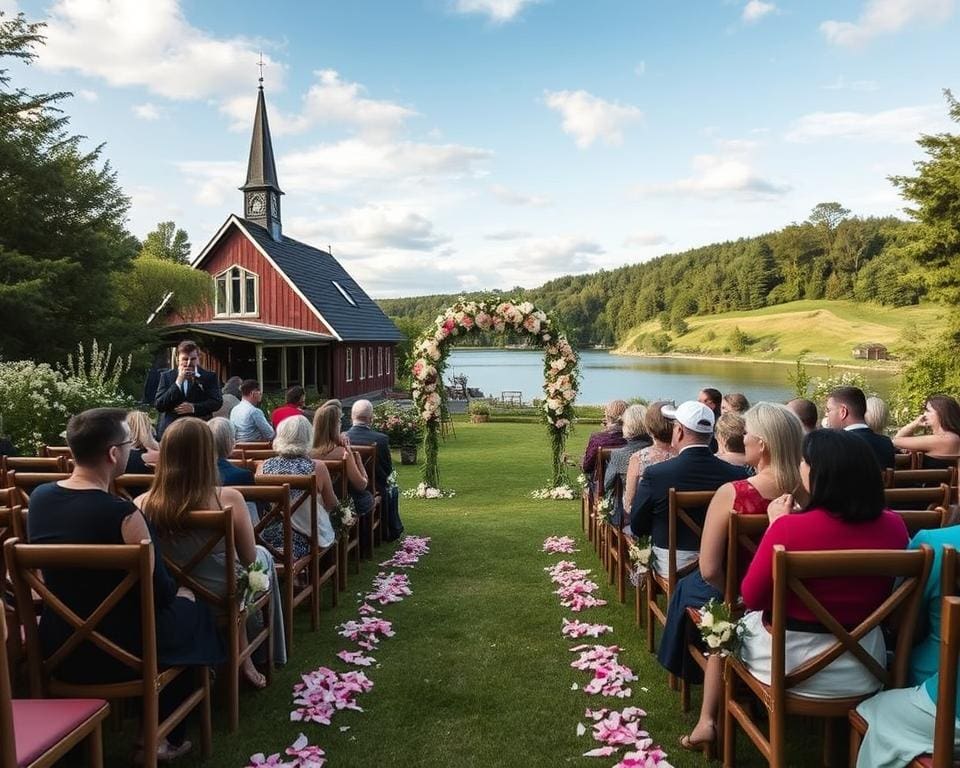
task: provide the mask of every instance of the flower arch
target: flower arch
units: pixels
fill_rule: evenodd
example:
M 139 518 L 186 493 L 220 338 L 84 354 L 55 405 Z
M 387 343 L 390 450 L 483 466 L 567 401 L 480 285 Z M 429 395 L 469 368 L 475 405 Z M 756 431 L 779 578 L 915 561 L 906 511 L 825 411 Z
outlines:
M 426 489 L 440 489 L 438 458 L 440 424 L 443 400 L 442 382 L 451 340 L 455 338 L 486 331 L 515 333 L 528 339 L 544 350 L 544 399 L 542 414 L 550 436 L 552 452 L 552 487 L 564 486 L 567 480 L 562 458 L 573 417 L 572 406 L 576 397 L 579 381 L 578 356 L 564 334 L 560 333 L 555 322 L 544 312 L 529 302 L 486 300 L 469 301 L 461 299 L 438 316 L 433 324 L 415 341 L 412 364 L 413 400 L 425 424 L 422 479 Z

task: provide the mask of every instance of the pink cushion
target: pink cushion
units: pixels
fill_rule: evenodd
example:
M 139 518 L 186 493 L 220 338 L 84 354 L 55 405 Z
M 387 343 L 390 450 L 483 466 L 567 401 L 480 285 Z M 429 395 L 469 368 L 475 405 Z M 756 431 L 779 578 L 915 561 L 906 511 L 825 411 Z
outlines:
M 21 766 L 30 764 L 92 716 L 106 704 L 104 700 L 92 699 L 16 699 L 12 702 L 17 764 Z

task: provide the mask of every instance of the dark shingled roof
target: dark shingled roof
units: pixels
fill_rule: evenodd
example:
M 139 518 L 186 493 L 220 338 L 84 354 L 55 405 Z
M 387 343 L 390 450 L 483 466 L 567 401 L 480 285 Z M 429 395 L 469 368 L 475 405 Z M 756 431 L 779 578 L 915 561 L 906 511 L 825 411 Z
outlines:
M 199 322 L 188 322 L 169 326 L 163 330 L 165 334 L 171 334 L 187 332 L 204 333 L 253 342 L 319 343 L 335 340 L 330 335 L 293 329 L 280 328 L 250 321 L 237 321 L 214 320 Z
M 243 218 L 242 223 L 254 240 L 273 260 L 344 341 L 403 341 L 405 337 L 392 322 L 331 254 L 285 236 L 278 242 L 273 239 L 265 228 Z M 352 304 L 333 283 L 339 284 L 345 293 L 352 299 Z
M 279 187 L 265 102 L 262 84 L 258 91 L 258 96 L 248 164 L 247 177 L 242 190 L 267 187 L 271 187 L 282 194 Z

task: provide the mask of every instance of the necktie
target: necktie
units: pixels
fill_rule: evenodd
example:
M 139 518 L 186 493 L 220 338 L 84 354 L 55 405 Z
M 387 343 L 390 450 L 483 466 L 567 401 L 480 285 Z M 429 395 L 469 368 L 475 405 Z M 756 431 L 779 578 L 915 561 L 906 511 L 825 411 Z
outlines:
M 189 382 L 185 380 L 182 385 L 183 392 L 185 397 L 187 396 L 188 390 Z

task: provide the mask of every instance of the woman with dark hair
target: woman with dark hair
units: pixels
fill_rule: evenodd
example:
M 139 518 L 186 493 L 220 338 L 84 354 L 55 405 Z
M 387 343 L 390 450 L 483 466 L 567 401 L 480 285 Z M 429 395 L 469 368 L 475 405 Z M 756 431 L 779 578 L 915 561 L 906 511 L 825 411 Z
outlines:
M 697 400 L 708 407 L 714 412 L 715 418 L 719 419 L 722 414 L 722 408 L 723 394 L 717 389 L 708 387 L 703 389 L 699 392 Z
M 773 546 L 782 544 L 791 551 L 809 551 L 862 549 L 903 550 L 909 541 L 906 526 L 897 514 L 885 508 L 881 469 L 868 443 L 844 431 L 819 430 L 805 436 L 799 473 L 810 500 L 803 509 L 795 509 L 793 495 L 788 493 L 770 503 L 768 510 L 770 524 L 742 582 L 741 593 L 748 612 L 745 617 L 747 633 L 742 649 L 742 660 L 757 678 L 769 684 L 771 671 L 771 637 L 768 629 L 773 595 Z M 881 577 L 826 578 L 808 582 L 805 586 L 844 627 L 862 623 L 889 595 L 893 585 L 892 579 Z M 878 689 L 881 684 L 849 651 L 791 690 L 800 695 L 823 698 L 865 694 Z M 786 673 L 833 643 L 833 635 L 816 621 L 816 616 L 793 594 L 787 600 Z M 883 665 L 886 652 L 882 632 L 878 626 L 861 640 L 861 646 Z
M 954 398 L 944 395 L 934 395 L 927 399 L 922 413 L 914 420 L 900 429 L 892 439 L 896 448 L 908 451 L 919 451 L 923 453 L 923 468 L 944 468 L 956 465 L 956 457 L 960 452 L 960 405 Z M 928 435 L 913 435 L 917 430 L 925 427 L 931 431 Z

